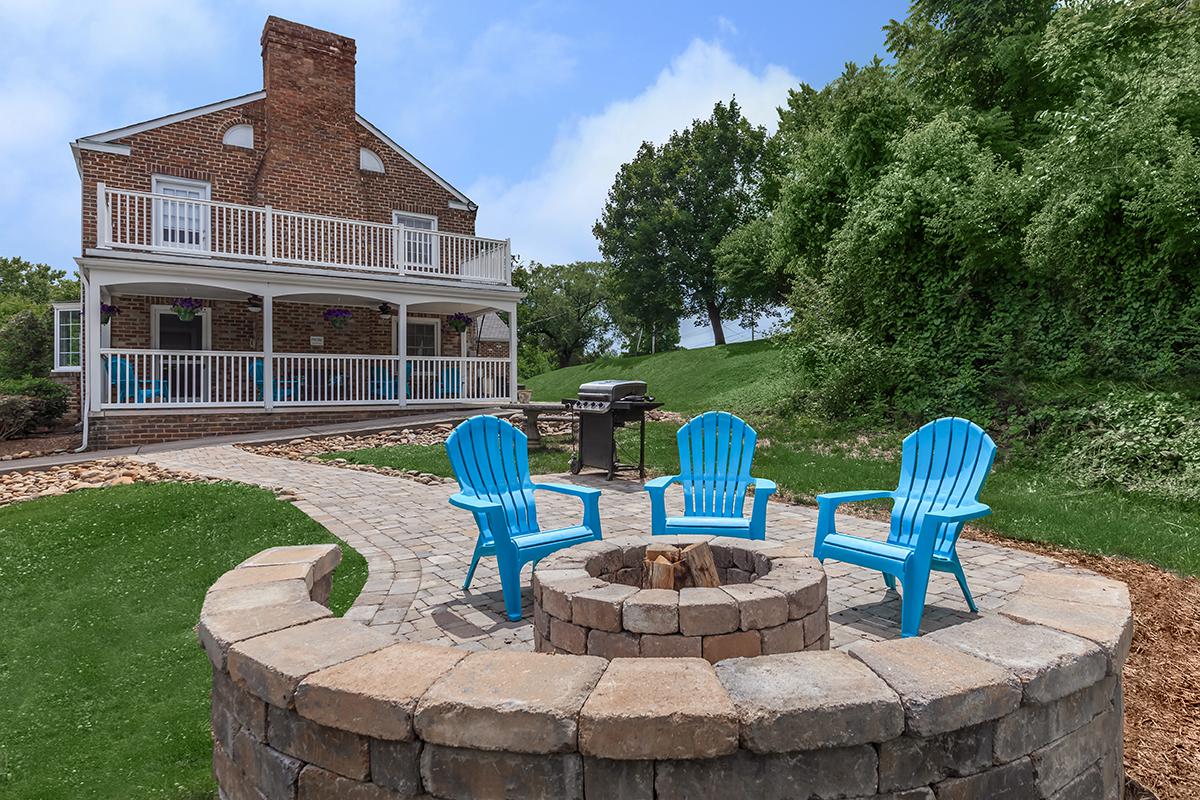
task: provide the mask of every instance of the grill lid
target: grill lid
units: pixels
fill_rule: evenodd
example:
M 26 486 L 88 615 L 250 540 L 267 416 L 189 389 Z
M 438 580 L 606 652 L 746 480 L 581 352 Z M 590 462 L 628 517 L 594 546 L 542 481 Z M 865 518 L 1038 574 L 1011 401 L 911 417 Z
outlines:
M 647 384 L 643 381 L 635 380 L 607 379 L 588 382 L 581 385 L 578 392 L 579 400 L 600 400 L 613 401 L 632 396 L 646 396 Z

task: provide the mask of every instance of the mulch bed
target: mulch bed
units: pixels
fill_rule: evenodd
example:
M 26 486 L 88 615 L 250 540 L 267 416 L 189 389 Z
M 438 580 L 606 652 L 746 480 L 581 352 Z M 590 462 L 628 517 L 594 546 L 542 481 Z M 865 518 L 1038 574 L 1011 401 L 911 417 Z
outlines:
M 1129 587 L 1136 626 L 1130 652 L 1123 674 L 1125 706 L 1125 764 L 1128 777 L 1162 800 L 1193 800 L 1200 797 L 1200 581 L 1125 558 L 1094 555 L 1052 546 L 1009 539 L 970 528 L 965 533 L 972 539 L 1038 553 L 1125 582 Z M 1149 798 L 1132 786 L 1128 798 Z
M 0 440 L 0 461 L 7 461 L 19 459 L 66 452 L 73 450 L 79 447 L 82 441 L 80 433 L 73 431 L 61 431 L 52 433 L 38 434 L 18 439 Z

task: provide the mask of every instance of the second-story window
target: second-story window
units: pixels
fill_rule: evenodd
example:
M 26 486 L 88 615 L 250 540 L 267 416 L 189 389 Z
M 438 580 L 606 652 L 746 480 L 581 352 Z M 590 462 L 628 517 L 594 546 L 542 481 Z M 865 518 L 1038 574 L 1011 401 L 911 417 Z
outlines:
M 403 227 L 403 253 L 406 267 L 423 270 L 436 271 L 438 266 L 437 218 L 433 216 L 398 212 L 394 212 L 393 219 L 395 224 Z
M 210 209 L 210 185 L 206 182 L 159 176 L 153 176 L 153 193 L 163 197 L 155 200 L 155 244 L 162 247 L 204 251 L 209 250 Z

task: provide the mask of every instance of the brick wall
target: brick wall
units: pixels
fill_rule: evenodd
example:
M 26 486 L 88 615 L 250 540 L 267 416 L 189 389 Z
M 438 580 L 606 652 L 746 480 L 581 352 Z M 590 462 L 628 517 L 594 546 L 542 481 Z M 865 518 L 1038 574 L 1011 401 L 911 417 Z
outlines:
M 82 178 L 82 248 L 95 246 L 96 184 L 100 180 L 115 188 L 149 191 L 154 173 L 210 182 L 212 200 L 257 205 L 388 223 L 394 209 L 438 216 L 439 230 L 475 234 L 475 212 L 447 207 L 456 197 L 355 120 L 355 41 L 270 16 L 262 35 L 265 98 L 128 136 L 115 142 L 131 146 L 130 156 L 80 150 Z M 224 132 L 235 124 L 251 124 L 255 130 L 253 150 L 221 144 Z M 359 146 L 369 148 L 382 159 L 386 172 L 381 174 L 359 170 Z
M 67 410 L 62 420 L 62 424 L 72 424 L 78 422 L 81 418 L 80 414 L 81 406 L 81 372 L 58 372 L 49 374 L 50 379 L 68 389 L 68 405 Z
M 375 308 L 352 307 L 352 316 L 343 329 L 336 329 L 321 316 L 328 306 L 318 304 L 276 301 L 273 307 L 274 352 L 386 355 L 398 352 L 393 345 L 393 318 L 382 319 Z M 262 314 L 249 311 L 243 301 L 206 300 L 205 305 L 211 315 L 212 349 L 223 351 L 254 351 L 262 348 Z M 109 322 L 111 347 L 147 349 L 152 347 L 151 310 L 154 305 L 169 306 L 175 298 L 131 295 L 120 295 L 112 300 L 122 311 Z M 441 355 L 460 356 L 460 335 L 449 326 L 441 316 Z M 409 311 L 409 319 L 438 319 L 439 315 Z M 321 336 L 325 341 L 323 347 L 312 347 L 312 336 Z M 503 349 L 494 353 L 504 357 L 507 353 L 507 343 L 500 343 Z
M 383 407 L 330 408 L 267 413 L 260 411 L 237 413 L 218 410 L 182 413 L 151 413 L 142 411 L 94 416 L 90 419 L 89 449 L 103 449 L 183 440 L 208 436 L 239 434 L 405 416 L 413 414 L 428 414 L 438 407 L 424 406 L 404 408 L 394 405 Z

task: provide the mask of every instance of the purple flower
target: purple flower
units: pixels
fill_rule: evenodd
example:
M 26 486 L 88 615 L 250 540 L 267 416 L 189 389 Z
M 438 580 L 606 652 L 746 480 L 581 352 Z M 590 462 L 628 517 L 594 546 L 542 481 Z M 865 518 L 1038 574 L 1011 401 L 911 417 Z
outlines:
M 101 315 L 110 317 L 113 316 L 118 315 L 122 312 L 119 307 L 115 305 L 110 305 L 102 302 L 100 305 L 100 311 Z
M 340 308 L 328 308 L 323 313 L 323 317 L 326 321 L 343 320 L 347 320 L 352 316 L 352 312 L 348 309 Z
M 460 325 L 464 327 L 470 326 L 473 320 L 469 315 L 463 312 L 456 312 L 447 319 L 454 326 Z
M 176 311 L 195 312 L 203 308 L 203 301 L 189 297 L 175 298 L 172 303 L 172 309 Z

